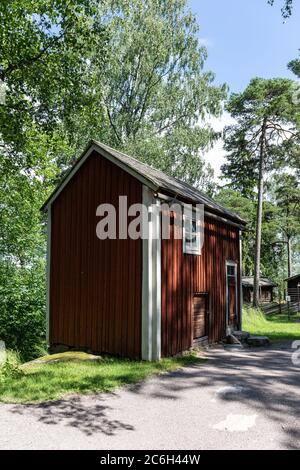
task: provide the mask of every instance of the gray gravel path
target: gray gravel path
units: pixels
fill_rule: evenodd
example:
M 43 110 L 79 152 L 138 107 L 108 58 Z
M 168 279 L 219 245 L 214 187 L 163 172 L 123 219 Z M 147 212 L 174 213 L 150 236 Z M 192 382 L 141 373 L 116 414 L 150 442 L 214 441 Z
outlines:
M 186 368 L 173 373 L 153 378 L 133 387 L 122 388 L 115 393 L 80 397 L 71 397 L 64 400 L 36 405 L 14 405 L 0 404 L 0 449 L 300 449 L 300 400 L 299 396 L 300 376 L 300 366 L 293 365 L 291 358 L 292 351 L 286 344 L 262 350 L 225 351 L 221 349 L 210 350 L 207 354 L 209 361 L 204 364 Z

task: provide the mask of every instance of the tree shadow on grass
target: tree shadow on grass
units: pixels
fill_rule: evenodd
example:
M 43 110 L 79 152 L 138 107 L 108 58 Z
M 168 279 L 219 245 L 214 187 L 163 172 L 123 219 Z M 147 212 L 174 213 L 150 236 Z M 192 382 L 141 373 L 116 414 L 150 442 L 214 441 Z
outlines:
M 113 390 L 121 386 L 132 384 L 144 379 L 151 373 L 164 372 L 164 363 L 134 363 L 124 360 L 106 360 L 99 364 L 93 363 L 77 364 L 73 363 L 68 365 L 60 363 L 30 369 L 17 379 L 8 379 L 0 391 L 3 401 L 27 402 L 27 404 L 17 405 L 10 410 L 15 414 L 32 415 L 40 422 L 51 425 L 62 424 L 79 429 L 88 435 L 99 432 L 108 435 L 113 435 L 122 430 L 133 431 L 134 427 L 117 419 L 109 419 L 112 409 L 108 404 L 106 398 L 110 396 L 100 392 L 109 392 L 111 396 Z M 196 360 L 192 356 L 178 360 L 178 366 L 188 364 Z M 90 394 L 97 394 L 94 401 Z M 75 393 L 84 394 L 74 396 Z M 40 403 L 34 404 L 35 400 Z
M 284 448 L 295 449 L 300 449 L 300 398 L 299 394 L 300 384 L 300 367 L 292 363 L 291 356 L 292 350 L 273 346 L 265 350 L 256 349 L 232 352 L 220 350 L 214 350 L 208 353 L 209 361 L 203 365 L 194 365 L 156 377 L 150 381 L 143 381 L 127 387 L 126 392 L 145 397 L 150 400 L 149 407 L 155 406 L 159 408 L 159 403 L 154 403 L 159 400 L 174 400 L 179 402 L 184 397 L 190 399 L 190 395 L 183 395 L 186 391 L 196 389 L 201 400 L 203 390 L 207 390 L 210 396 L 223 405 L 226 413 L 226 403 L 244 404 L 248 410 L 265 418 L 272 427 L 272 422 L 279 433 L 280 443 Z M 102 433 L 111 436 L 123 431 L 135 431 L 134 426 L 117 420 L 108 419 L 112 409 L 106 399 L 109 395 L 97 394 L 94 399 L 90 397 L 71 397 L 66 399 L 34 405 L 17 405 L 12 408 L 13 413 L 34 415 L 40 422 L 51 425 L 60 424 L 76 428 L 88 435 L 95 433 Z M 237 394 L 229 390 L 225 393 L 217 394 L 218 389 L 223 387 L 239 387 L 241 392 Z M 118 406 L 122 407 L 127 405 L 125 399 L 120 391 Z

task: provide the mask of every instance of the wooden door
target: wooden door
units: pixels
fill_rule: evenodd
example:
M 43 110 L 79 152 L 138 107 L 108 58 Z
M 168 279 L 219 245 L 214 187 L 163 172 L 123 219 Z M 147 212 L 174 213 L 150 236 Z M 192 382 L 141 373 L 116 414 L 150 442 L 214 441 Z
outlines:
M 227 329 L 237 329 L 237 314 L 238 310 L 237 299 L 237 264 L 229 261 L 227 264 L 227 297 L 226 301 L 227 319 Z
M 230 281 L 232 282 L 229 282 L 228 290 L 229 300 L 229 325 L 231 326 L 235 326 L 236 322 L 236 284 L 234 281 Z
M 202 338 L 208 336 L 207 323 L 207 294 L 195 294 L 193 300 L 193 341 L 197 341 Z

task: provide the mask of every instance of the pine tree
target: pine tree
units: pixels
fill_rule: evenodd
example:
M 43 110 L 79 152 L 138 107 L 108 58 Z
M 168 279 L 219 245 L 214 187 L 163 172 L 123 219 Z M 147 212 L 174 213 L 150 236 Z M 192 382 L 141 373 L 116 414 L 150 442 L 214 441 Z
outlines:
M 258 308 L 259 298 L 259 291 L 263 206 L 265 177 L 269 172 L 291 164 L 289 157 L 289 151 L 293 150 L 294 156 L 299 148 L 299 137 L 300 115 L 299 105 L 293 101 L 294 81 L 286 79 L 274 79 L 268 80 L 257 78 L 252 80 L 244 92 L 240 94 L 233 94 L 228 102 L 227 109 L 236 120 L 236 124 L 227 128 L 225 132 L 226 149 L 229 153 L 228 158 L 228 163 L 223 166 L 224 175 L 233 181 L 234 186 L 247 194 L 257 188 L 257 205 L 255 251 L 254 294 L 253 305 Z

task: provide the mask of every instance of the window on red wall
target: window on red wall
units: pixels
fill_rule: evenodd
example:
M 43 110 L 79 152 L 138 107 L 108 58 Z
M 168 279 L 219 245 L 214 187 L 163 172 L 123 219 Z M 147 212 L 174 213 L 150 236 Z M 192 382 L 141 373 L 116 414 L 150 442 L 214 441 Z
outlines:
M 196 220 L 191 213 L 191 215 L 186 215 L 186 213 L 183 217 L 183 252 L 187 254 L 201 255 L 200 236 L 200 224 L 196 222 Z

